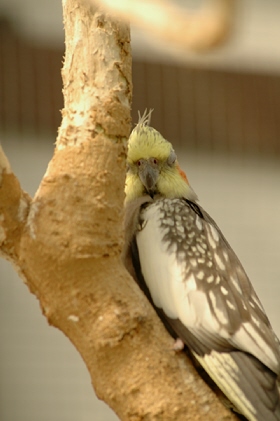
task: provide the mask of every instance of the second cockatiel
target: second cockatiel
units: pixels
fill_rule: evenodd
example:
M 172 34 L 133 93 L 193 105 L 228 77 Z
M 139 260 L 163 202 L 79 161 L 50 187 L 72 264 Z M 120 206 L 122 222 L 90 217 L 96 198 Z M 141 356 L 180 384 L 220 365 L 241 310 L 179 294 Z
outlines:
M 280 403 L 277 379 L 280 372 L 280 353 L 279 342 L 273 331 L 262 306 L 241 264 L 216 224 L 197 202 L 197 198 L 179 164 L 171 143 L 164 139 L 159 132 L 149 126 L 150 114 L 145 113 L 131 134 L 128 145 L 126 192 L 126 265 L 150 300 L 158 312 L 168 330 L 177 338 L 181 339 L 193 355 L 233 405 L 235 409 L 251 421 L 280 421 Z

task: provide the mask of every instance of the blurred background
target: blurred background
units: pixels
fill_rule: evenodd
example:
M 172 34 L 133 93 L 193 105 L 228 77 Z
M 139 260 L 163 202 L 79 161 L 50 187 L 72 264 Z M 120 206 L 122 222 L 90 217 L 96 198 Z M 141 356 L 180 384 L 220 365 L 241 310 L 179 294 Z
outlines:
M 182 166 L 200 199 L 200 203 L 217 222 L 244 265 L 265 307 L 276 333 L 280 336 L 280 142 L 280 1 L 244 0 L 236 3 L 233 32 L 229 40 L 221 48 L 201 54 L 182 52 L 181 56 L 172 54 L 172 48 L 159 47 L 158 40 L 137 28 L 132 29 L 134 95 L 133 100 L 133 123 L 137 122 L 137 111 L 153 107 L 152 125 L 174 144 Z M 0 0 L 0 141 L 24 189 L 34 195 L 52 154 L 63 107 L 62 86 L 60 71 L 64 52 L 61 0 Z M 0 259 L 0 419 L 4 421 L 75 421 L 113 421 L 118 419 L 107 406 L 95 398 L 87 371 L 77 351 L 61 332 L 48 325 L 40 310 L 39 303 L 18 277 L 9 263 Z M 192 7 L 199 1 L 185 1 L 181 2 Z

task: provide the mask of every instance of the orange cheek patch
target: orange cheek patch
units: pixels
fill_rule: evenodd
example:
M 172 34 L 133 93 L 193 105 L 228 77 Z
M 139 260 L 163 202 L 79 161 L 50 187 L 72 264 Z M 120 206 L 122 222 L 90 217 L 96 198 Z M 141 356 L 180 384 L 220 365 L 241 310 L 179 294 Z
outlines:
M 189 184 L 188 179 L 185 173 L 179 166 L 178 164 L 178 170 L 180 175 L 184 180 L 187 184 Z

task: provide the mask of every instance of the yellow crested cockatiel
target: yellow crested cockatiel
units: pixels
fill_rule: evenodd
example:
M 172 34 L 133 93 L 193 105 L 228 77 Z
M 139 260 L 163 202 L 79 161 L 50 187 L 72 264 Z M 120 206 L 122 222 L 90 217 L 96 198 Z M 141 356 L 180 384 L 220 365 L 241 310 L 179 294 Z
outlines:
M 125 264 L 155 308 L 169 332 L 177 339 L 181 340 L 231 403 L 234 409 L 250 421 L 280 421 L 280 403 L 277 379 L 280 372 L 280 352 L 279 341 L 272 329 L 264 310 L 241 264 L 216 224 L 197 202 L 197 197 L 180 167 L 171 143 L 164 139 L 161 134 L 149 125 L 151 113 L 145 113 L 130 135 L 128 146 L 126 188 L 126 207 L 125 228 L 126 235 Z

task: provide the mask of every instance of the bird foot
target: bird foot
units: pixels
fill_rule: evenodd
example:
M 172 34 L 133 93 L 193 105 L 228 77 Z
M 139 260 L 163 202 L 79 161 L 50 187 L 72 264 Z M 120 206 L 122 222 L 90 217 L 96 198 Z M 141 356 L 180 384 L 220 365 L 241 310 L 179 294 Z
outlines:
M 183 350 L 185 345 L 183 341 L 179 338 L 177 338 L 174 343 L 172 349 L 177 352 Z

